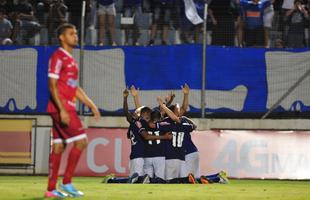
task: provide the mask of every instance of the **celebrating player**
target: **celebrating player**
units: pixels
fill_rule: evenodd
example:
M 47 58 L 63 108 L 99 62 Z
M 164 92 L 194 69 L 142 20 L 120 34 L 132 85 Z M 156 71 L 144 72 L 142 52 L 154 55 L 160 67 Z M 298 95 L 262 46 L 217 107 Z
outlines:
M 165 169 L 166 180 L 171 183 L 173 179 L 175 179 L 188 176 L 185 163 L 185 152 L 183 142 L 185 135 L 190 134 L 194 130 L 194 126 L 188 123 L 183 119 L 178 117 L 180 114 L 180 109 L 177 104 L 172 106 L 173 111 L 166 107 L 162 99 L 158 96 L 158 102 L 160 106 L 169 117 L 161 122 L 156 124 L 157 129 L 161 131 L 171 131 L 173 136 L 172 142 L 166 142 L 166 171 Z M 193 179 L 195 177 L 190 177 Z
M 128 111 L 128 104 L 127 100 L 129 93 L 128 89 L 125 89 L 123 93 L 124 98 L 123 103 L 123 110 L 127 120 L 130 124 L 128 131 L 127 136 L 131 141 L 130 167 L 130 178 L 116 178 L 112 175 L 106 176 L 103 181 L 107 183 L 133 183 L 137 182 L 141 183 L 145 181 L 144 179 L 145 171 L 144 173 L 145 158 L 144 160 L 145 154 L 145 143 L 149 143 L 151 144 L 155 142 L 157 143 L 162 140 L 171 140 L 172 138 L 171 134 L 167 133 L 162 135 L 157 135 L 149 134 L 146 128 L 141 124 L 147 124 L 150 120 L 152 110 L 148 107 L 142 107 L 140 111 L 140 117 L 134 116 Z M 160 174 L 164 174 L 164 170 L 163 172 Z M 160 177 L 164 178 L 163 175 Z
M 77 31 L 74 25 L 70 24 L 63 24 L 58 29 L 58 37 L 61 47 L 54 52 L 49 61 L 48 80 L 48 85 L 51 96 L 49 101 L 47 110 L 50 114 L 53 122 L 52 134 L 53 140 L 53 145 L 49 160 L 49 170 L 48 187 L 44 197 L 51 198 L 63 198 L 69 195 L 73 197 L 83 196 L 83 192 L 77 190 L 72 184 L 72 177 L 82 152 L 85 148 L 87 144 L 87 136 L 75 109 L 76 107 L 76 99 L 80 100 L 83 103 L 90 108 L 97 120 L 101 117 L 97 107 L 92 101 L 78 85 L 78 67 L 76 62 L 72 56 L 73 49 L 78 43 Z M 56 189 L 58 174 L 61 158 L 65 145 L 64 143 L 73 143 L 73 147 L 70 151 L 62 184 L 60 184 L 60 188 L 63 192 Z
M 152 183 L 164 183 L 165 181 L 165 143 L 171 141 L 158 140 L 154 140 L 156 141 L 145 141 L 144 156 L 144 173 L 150 178 Z M 154 127 L 153 128 L 149 126 L 149 123 L 143 123 L 142 125 L 145 130 L 146 133 L 150 135 L 157 136 L 163 135 L 167 132 L 160 131 Z M 151 123 L 157 123 L 161 118 L 161 114 L 159 110 L 156 109 L 152 111 L 151 116 Z M 172 140 L 172 136 L 171 134 L 171 138 Z
M 172 131 L 173 136 L 172 143 L 167 143 L 166 156 L 170 152 L 174 152 L 174 155 L 178 155 L 178 160 L 170 160 L 168 155 L 166 158 L 166 176 L 168 183 L 200 183 L 204 184 L 213 183 L 221 183 L 225 184 L 229 182 L 228 181 L 226 172 L 222 171 L 218 173 L 212 175 L 196 177 L 194 175 L 190 170 L 195 170 L 199 164 L 195 159 L 191 160 L 186 164 L 185 158 L 188 153 L 190 149 L 194 149 L 195 145 L 192 143 L 190 134 L 195 128 L 196 130 L 196 125 L 190 120 L 184 116 L 180 117 L 180 109 L 177 104 L 170 106 L 168 109 L 159 96 L 158 98 L 158 102 L 160 106 L 163 110 L 169 117 L 161 122 L 156 124 L 157 128 L 162 131 Z M 178 172 L 180 177 L 176 177 Z M 184 156 L 184 162 L 181 158 Z M 180 150 L 183 148 L 183 151 Z M 176 165 L 179 164 L 179 167 Z M 182 153 L 185 155 L 180 154 Z

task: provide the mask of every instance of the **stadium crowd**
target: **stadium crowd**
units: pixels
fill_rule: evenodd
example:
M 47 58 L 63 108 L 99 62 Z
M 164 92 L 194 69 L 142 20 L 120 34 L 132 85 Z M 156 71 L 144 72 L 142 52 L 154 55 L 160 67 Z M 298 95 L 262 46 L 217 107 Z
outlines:
M 93 45 L 145 45 L 195 43 L 201 43 L 203 35 L 202 23 L 195 25 L 185 11 L 185 5 L 183 0 L 86 0 L 86 20 L 85 24 L 86 38 L 86 44 Z M 207 40 L 208 44 L 224 46 L 255 47 L 271 47 L 282 48 L 287 47 L 292 48 L 309 46 L 309 15 L 310 1 L 304 0 L 214 0 L 209 2 L 207 25 Z M 73 23 L 80 31 L 81 23 L 82 0 L 0 0 L 0 45 L 8 45 L 12 44 L 21 45 L 46 45 L 57 44 L 55 31 L 59 25 L 68 22 Z M 204 13 L 205 0 L 193 0 L 198 15 L 203 19 Z

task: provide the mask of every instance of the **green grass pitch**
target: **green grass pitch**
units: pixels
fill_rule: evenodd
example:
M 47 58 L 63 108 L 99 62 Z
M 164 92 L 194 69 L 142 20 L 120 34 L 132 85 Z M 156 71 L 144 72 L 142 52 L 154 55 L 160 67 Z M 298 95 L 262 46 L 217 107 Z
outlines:
M 182 199 L 195 200 L 193 199 L 202 200 L 274 200 L 306 200 L 310 199 L 310 181 L 288 181 L 266 180 L 231 180 L 229 184 L 225 185 L 216 184 L 204 185 L 191 185 L 187 184 L 181 185 L 170 185 L 166 184 L 160 185 L 147 184 L 149 185 L 133 184 L 101 184 L 101 178 L 77 177 L 74 180 L 74 185 L 85 193 L 85 197 L 80 199 L 99 200 L 113 200 L 124 199 L 129 200 L 133 199 L 150 200 L 168 199 L 177 200 Z M 29 176 L 0 176 L 0 200 L 38 200 L 42 199 L 46 187 L 47 177 Z

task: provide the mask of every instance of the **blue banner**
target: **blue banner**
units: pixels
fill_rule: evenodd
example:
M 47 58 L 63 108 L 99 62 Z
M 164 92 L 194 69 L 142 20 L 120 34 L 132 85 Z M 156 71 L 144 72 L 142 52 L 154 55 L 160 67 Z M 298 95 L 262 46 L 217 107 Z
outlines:
M 240 113 L 264 113 L 310 68 L 309 49 L 272 50 L 260 48 L 232 48 L 209 46 L 207 50 L 206 86 L 207 94 L 206 98 L 207 112 L 220 113 Z M 127 47 L 86 47 L 84 70 L 86 73 L 83 77 L 87 93 L 96 90 L 90 96 L 95 98 L 103 112 L 120 112 L 123 104 L 104 99 L 100 96 L 95 95 L 100 92 L 102 87 L 109 87 L 116 90 L 133 85 L 140 88 L 142 94 L 147 99 L 147 94 L 152 93 L 174 90 L 181 93 L 180 86 L 186 83 L 191 87 L 192 98 L 190 102 L 191 108 L 190 112 L 199 113 L 202 67 L 202 45 L 178 45 L 176 46 Z M 45 113 L 49 95 L 47 84 L 48 59 L 57 47 L 25 47 L 1 46 L 0 50 L 1 60 L 1 72 L 0 79 L 2 95 L 0 99 L 0 113 L 22 113 L 26 114 Z M 310 78 L 306 78 L 278 107 L 276 111 L 310 111 L 310 101 L 307 89 Z M 108 93 L 104 95 L 112 95 L 112 99 L 121 99 L 118 91 L 114 94 Z M 97 88 L 87 82 L 96 81 L 103 84 Z M 109 85 L 101 80 L 110 80 Z M 121 76 L 116 75 L 111 79 L 112 74 L 121 74 Z M 78 55 L 77 49 L 74 55 Z M 102 76 L 98 76 L 102 71 Z M 34 70 L 35 74 L 30 71 Z

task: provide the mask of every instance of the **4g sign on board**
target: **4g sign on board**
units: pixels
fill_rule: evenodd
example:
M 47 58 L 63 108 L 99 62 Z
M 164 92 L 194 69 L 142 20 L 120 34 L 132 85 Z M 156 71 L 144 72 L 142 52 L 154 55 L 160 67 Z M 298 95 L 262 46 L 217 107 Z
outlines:
M 192 133 L 192 137 L 200 152 L 200 164 L 201 174 L 210 174 L 222 170 L 226 170 L 231 177 L 242 178 L 269 178 L 292 179 L 310 179 L 310 153 L 309 149 L 310 139 L 310 132 L 278 131 L 230 131 L 197 131 Z M 105 129 L 93 128 L 87 130 L 89 141 L 88 147 L 83 153 L 76 170 L 75 174 L 79 176 L 101 176 L 112 173 L 118 176 L 128 176 L 129 168 L 130 140 L 127 139 L 127 129 Z M 68 150 L 62 159 L 63 159 L 60 173 L 63 174 L 65 168 Z

